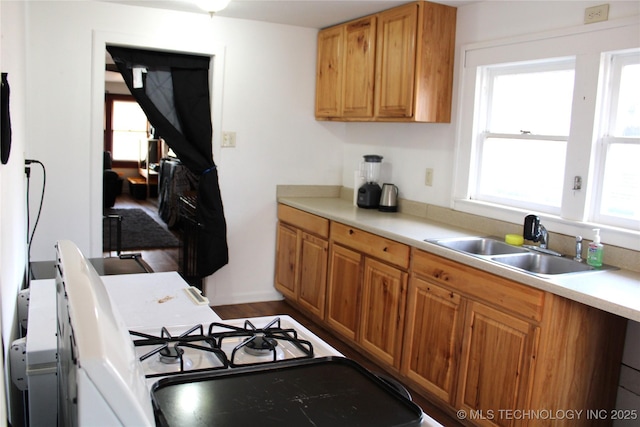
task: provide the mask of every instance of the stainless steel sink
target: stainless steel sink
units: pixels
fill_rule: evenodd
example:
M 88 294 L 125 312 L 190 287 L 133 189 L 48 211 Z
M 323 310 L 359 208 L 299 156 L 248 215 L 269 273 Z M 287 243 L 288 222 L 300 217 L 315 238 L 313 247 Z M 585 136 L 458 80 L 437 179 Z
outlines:
M 510 245 L 497 239 L 489 237 L 468 237 L 464 238 L 437 239 L 425 241 L 481 258 L 505 266 L 515 268 L 527 273 L 545 277 L 567 274 L 596 272 L 603 270 L 616 269 L 611 266 L 605 266 L 598 268 L 561 256 L 557 253 L 550 251 L 541 253 L 524 247 Z
M 596 268 L 584 263 L 577 262 L 571 259 L 557 256 L 532 253 L 525 254 L 502 256 L 497 256 L 490 258 L 494 262 L 516 268 L 537 275 L 554 275 L 585 272 L 590 272 L 602 270 L 604 268 Z M 605 270 L 610 267 L 604 267 Z
M 484 237 L 472 237 L 468 238 L 459 238 L 434 240 L 430 242 L 455 250 L 471 254 L 478 255 L 490 256 L 494 255 L 511 254 L 528 253 L 529 251 L 524 248 L 510 245 L 506 243 L 492 238 Z

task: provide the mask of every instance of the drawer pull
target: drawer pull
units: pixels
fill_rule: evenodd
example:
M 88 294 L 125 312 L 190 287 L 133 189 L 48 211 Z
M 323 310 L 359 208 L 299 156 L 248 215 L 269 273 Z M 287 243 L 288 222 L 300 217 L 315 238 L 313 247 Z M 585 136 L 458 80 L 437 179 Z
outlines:
M 354 233 L 355 232 L 351 229 L 349 229 L 349 235 L 353 235 Z
M 386 248 L 385 246 L 383 249 L 383 252 L 387 252 L 388 250 L 387 246 Z

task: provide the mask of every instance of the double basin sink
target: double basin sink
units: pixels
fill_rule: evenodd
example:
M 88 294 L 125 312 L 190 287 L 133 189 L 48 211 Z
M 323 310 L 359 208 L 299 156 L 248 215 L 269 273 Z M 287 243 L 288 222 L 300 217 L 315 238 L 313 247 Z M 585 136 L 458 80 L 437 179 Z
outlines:
M 596 267 L 563 256 L 537 252 L 535 247 L 529 248 L 511 245 L 496 239 L 488 237 L 470 237 L 466 238 L 437 239 L 425 241 L 464 253 L 482 258 L 500 265 L 513 268 L 536 276 L 549 277 L 566 274 L 581 273 L 590 273 L 610 269 L 610 266 Z

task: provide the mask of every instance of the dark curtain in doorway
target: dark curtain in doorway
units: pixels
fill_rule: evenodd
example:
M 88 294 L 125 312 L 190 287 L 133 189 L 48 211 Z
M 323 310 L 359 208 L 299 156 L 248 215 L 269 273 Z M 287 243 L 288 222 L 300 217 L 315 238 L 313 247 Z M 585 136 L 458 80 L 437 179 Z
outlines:
M 208 276 L 228 263 L 228 250 L 226 236 L 226 223 L 219 186 L 217 169 L 212 157 L 212 132 L 209 83 L 209 57 L 108 46 L 107 48 L 133 96 L 137 100 L 159 137 L 163 138 L 187 168 L 199 177 L 196 215 L 202 231 L 198 234 L 197 272 L 200 277 Z

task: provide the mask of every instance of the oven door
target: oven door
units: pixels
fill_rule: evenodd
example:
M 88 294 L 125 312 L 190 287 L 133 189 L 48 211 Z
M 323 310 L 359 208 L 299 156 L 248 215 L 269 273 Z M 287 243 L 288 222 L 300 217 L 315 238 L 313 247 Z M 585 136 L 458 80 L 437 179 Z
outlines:
M 213 372 L 201 375 L 189 375 L 159 380 L 151 391 L 157 426 L 206 425 L 219 427 L 245 425 L 278 426 L 370 426 L 420 426 L 424 415 L 421 409 L 394 388 L 352 360 L 339 357 L 325 357 L 264 365 Z

